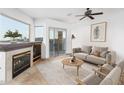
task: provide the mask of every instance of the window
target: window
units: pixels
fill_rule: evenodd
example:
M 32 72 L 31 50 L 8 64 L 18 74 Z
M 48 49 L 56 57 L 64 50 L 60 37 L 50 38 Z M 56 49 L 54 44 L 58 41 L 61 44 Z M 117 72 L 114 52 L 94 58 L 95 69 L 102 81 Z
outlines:
M 0 41 L 4 41 L 2 42 L 6 41 L 10 41 L 12 39 L 10 37 L 6 37 L 5 39 L 5 36 L 6 32 L 10 31 L 13 32 L 18 31 L 19 34 L 21 34 L 21 36 L 16 38 L 17 41 L 29 41 L 29 25 L 20 21 L 18 21 L 12 18 L 2 15 L 0 15 Z
M 36 26 L 35 29 L 35 41 L 43 41 L 43 28 L 45 27 L 41 26 Z

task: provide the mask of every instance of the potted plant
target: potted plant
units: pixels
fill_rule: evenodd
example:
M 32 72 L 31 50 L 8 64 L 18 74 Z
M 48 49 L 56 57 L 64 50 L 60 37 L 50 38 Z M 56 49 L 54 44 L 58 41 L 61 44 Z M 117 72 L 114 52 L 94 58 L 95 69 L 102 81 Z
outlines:
M 12 41 L 15 41 L 17 37 L 22 37 L 22 34 L 19 33 L 18 30 L 13 31 L 9 30 L 5 33 L 4 38 L 8 37 L 12 38 Z

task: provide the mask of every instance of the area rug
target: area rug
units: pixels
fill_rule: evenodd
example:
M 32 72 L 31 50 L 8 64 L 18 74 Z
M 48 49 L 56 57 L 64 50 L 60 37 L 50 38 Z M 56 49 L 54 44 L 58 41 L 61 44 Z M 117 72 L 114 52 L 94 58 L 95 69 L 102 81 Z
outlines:
M 77 84 L 76 80 L 77 76 L 76 76 L 77 74 L 76 69 L 78 68 L 70 66 L 65 66 L 64 70 L 63 68 L 63 64 L 62 66 L 61 60 L 52 60 L 51 62 L 47 62 L 42 64 L 37 65 L 38 70 L 39 70 L 45 79 L 48 83 L 50 85 L 75 85 Z M 80 66 L 79 74 L 80 80 L 82 80 L 87 76 L 92 73 L 93 73 L 92 68 L 96 67 L 94 66 L 92 66 L 86 63 L 85 62 L 82 66 L 81 68 Z

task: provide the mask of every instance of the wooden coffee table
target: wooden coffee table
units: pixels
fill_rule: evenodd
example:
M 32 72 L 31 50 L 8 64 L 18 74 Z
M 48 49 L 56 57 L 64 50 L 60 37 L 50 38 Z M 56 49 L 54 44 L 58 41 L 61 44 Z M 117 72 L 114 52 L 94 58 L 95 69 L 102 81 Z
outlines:
M 72 57 L 67 57 L 69 58 L 66 58 L 62 60 L 63 68 L 63 70 L 65 65 L 70 66 L 78 67 L 77 68 L 77 78 L 79 81 L 79 70 L 80 66 L 84 63 L 84 61 L 77 58 L 76 58 L 75 62 L 72 63 L 71 61 Z

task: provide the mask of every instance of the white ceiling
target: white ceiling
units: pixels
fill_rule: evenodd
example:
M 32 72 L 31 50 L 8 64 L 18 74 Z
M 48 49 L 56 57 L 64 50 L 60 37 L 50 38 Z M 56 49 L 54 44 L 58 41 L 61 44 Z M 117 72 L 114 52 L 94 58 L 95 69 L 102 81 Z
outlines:
M 61 21 L 68 22 L 71 20 L 77 20 L 80 18 L 76 18 L 75 15 L 83 14 L 86 10 L 87 9 L 82 8 L 19 8 L 20 11 L 24 13 L 33 18 L 48 18 Z M 101 11 L 105 13 L 103 14 L 109 14 L 107 13 L 111 14 L 109 13 L 117 11 L 119 10 L 117 9 L 112 8 L 114 9 L 110 8 L 112 9 L 109 8 L 103 8 L 105 9 L 101 8 L 93 8 L 93 10 L 92 8 L 93 12 L 101 12 Z M 100 16 L 102 16 L 101 14 Z

